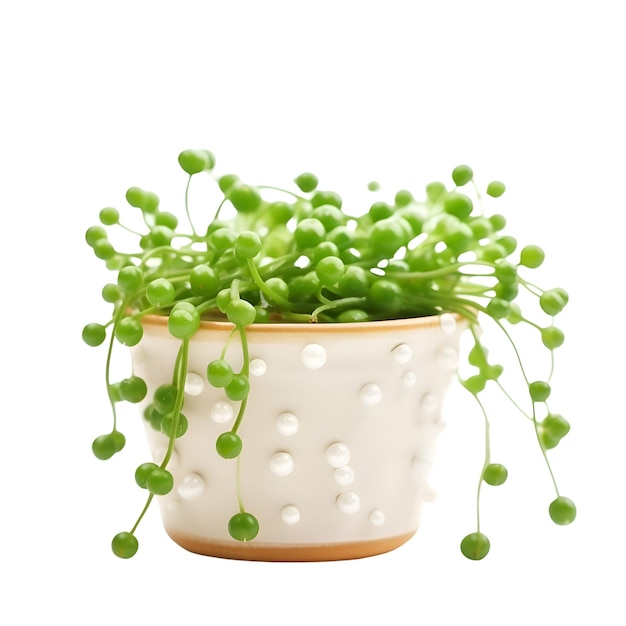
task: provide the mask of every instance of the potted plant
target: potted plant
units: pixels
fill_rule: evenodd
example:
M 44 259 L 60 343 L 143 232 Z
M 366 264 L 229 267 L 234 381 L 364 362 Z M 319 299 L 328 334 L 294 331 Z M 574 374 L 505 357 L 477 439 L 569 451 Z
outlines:
M 508 478 L 505 465 L 492 461 L 484 396 L 501 391 L 534 431 L 556 491 L 548 513 L 556 524 L 569 524 L 576 516 L 575 504 L 559 492 L 546 454 L 570 431 L 568 422 L 548 406 L 554 352 L 565 338 L 553 321 L 569 300 L 563 288 L 542 289 L 525 276 L 544 262 L 544 251 L 532 243 L 519 248 L 516 239 L 505 232 L 506 220 L 502 213 L 486 214 L 483 205 L 503 195 L 505 186 L 496 180 L 487 185 L 484 199 L 468 165 L 454 168 L 451 183 L 431 182 L 420 197 L 404 189 L 351 215 L 337 192 L 318 189 L 318 178 L 309 172 L 297 176 L 291 189 L 249 184 L 233 174 L 216 174 L 214 154 L 206 150 L 184 150 L 177 159 L 187 178 L 183 226 L 176 215 L 163 209 L 156 194 L 132 186 L 125 198 L 143 227 L 133 232 L 115 207 L 100 210 L 100 224 L 88 228 L 85 241 L 116 277 L 101 290 L 113 313 L 106 323 L 88 323 L 81 334 L 86 344 L 97 347 L 109 339 L 105 371 L 107 393 L 113 412 L 113 429 L 93 440 L 93 454 L 104 461 L 124 449 L 125 441 L 116 420 L 116 404 L 123 401 L 140 404 L 153 457 L 137 466 L 135 481 L 146 492 L 146 503 L 134 526 L 113 538 L 112 552 L 123 558 L 132 557 L 138 550 L 137 526 L 156 495 L 160 502 L 166 530 L 181 546 L 199 553 L 248 559 L 293 560 L 354 558 L 387 551 L 406 541 L 416 530 L 443 394 L 456 369 L 460 334 L 470 338 L 466 360 L 471 372 L 457 378 L 484 413 L 486 442 L 476 504 L 483 484 L 500 485 Z M 524 395 L 519 398 L 505 387 L 502 366 L 491 360 L 480 330 L 485 321 L 495 328 L 514 354 Z M 551 365 L 549 374 L 537 380 L 528 375 L 516 337 L 520 329 L 530 330 Z M 215 180 L 217 198 L 211 211 L 193 213 L 187 200 L 194 177 L 209 175 Z M 485 558 L 491 545 L 478 524 L 461 542 L 461 553 L 474 560 Z M 133 369 L 124 380 L 111 380 L 111 357 L 119 343 L 131 348 Z M 114 244 L 113 228 L 125 233 L 133 244 Z M 381 192 L 377 183 L 368 184 L 372 193 Z

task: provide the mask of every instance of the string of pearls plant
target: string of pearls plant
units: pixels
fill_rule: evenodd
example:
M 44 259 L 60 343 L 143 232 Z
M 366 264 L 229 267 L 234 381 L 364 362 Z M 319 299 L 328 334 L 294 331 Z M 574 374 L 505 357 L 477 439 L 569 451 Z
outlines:
M 143 415 L 153 428 L 170 438 L 162 463 L 144 462 L 136 468 L 135 481 L 147 494 L 145 506 L 131 529 L 114 535 L 111 548 L 118 557 L 131 558 L 138 551 L 137 528 L 155 495 L 166 495 L 174 486 L 168 466 L 176 439 L 185 435 L 184 392 L 189 344 L 202 319 L 228 320 L 240 338 L 244 366 L 235 372 L 227 359 L 228 341 L 220 358 L 207 364 L 206 379 L 240 406 L 232 428 L 219 436 L 214 446 L 223 459 L 237 459 L 244 445 L 237 431 L 245 417 L 250 384 L 246 327 L 251 324 L 282 322 L 345 323 L 455 313 L 467 318 L 473 344 L 467 357 L 473 373 L 459 381 L 476 400 L 484 415 L 486 443 L 478 490 L 475 530 L 463 538 L 459 547 L 467 558 L 477 560 L 486 557 L 491 544 L 480 528 L 480 491 L 482 484 L 501 485 L 507 478 L 506 466 L 491 462 L 488 418 L 482 399 L 488 390 L 503 392 L 534 430 L 555 490 L 555 499 L 548 505 L 549 515 L 556 524 L 570 524 L 577 514 L 574 502 L 560 494 L 546 454 L 570 431 L 568 422 L 548 406 L 555 351 L 565 338 L 553 321 L 569 301 L 563 288 L 542 289 L 523 276 L 543 263 L 544 251 L 534 244 L 518 249 L 516 238 L 504 233 L 506 221 L 502 214 L 485 215 L 481 193 L 468 166 L 454 168 L 450 187 L 438 181 L 427 185 L 420 199 L 407 190 L 399 190 L 391 202 L 376 201 L 361 215 L 348 215 L 337 192 L 319 190 L 317 176 L 307 172 L 296 177 L 293 190 L 249 184 L 233 174 L 216 175 L 214 154 L 206 150 L 184 150 L 177 159 L 187 178 L 184 227 L 176 215 L 161 209 L 157 195 L 134 186 L 125 193 L 130 210 L 141 213 L 142 231 L 136 232 L 124 225 L 116 208 L 101 209 L 99 222 L 86 231 L 86 242 L 117 278 L 102 289 L 102 298 L 113 307 L 111 318 L 104 323 L 88 323 L 81 334 L 88 346 L 99 346 L 109 339 L 104 376 L 114 419 L 111 431 L 94 439 L 92 449 L 98 459 L 108 459 L 124 448 L 125 438 L 118 428 L 115 406 L 120 402 L 142 403 L 148 392 L 145 381 L 132 373 L 123 380 L 111 380 L 111 356 L 116 345 L 134 346 L 143 339 L 142 318 L 149 314 L 166 315 L 169 333 L 181 342 L 171 381 L 156 389 Z M 517 403 L 501 383 L 502 366 L 492 361 L 481 339 L 480 318 L 491 319 L 511 347 L 528 397 Z M 216 181 L 220 193 L 207 230 L 199 232 L 191 218 L 188 193 L 194 177 L 208 175 Z M 551 360 L 550 376 L 544 380 L 529 379 L 513 335 L 519 326 L 530 327 Z M 239 498 L 239 509 L 230 520 L 228 532 L 235 540 L 250 541 L 259 533 L 258 521 Z M 109 229 L 123 229 L 137 239 L 133 250 L 116 250 L 108 235 Z M 546 321 L 537 322 L 521 309 L 522 293 L 537 302 Z M 502 197 L 506 186 L 496 181 L 487 184 L 486 194 L 492 198 Z M 234 215 L 227 220 L 220 217 L 228 208 Z M 266 199 L 280 191 L 282 200 Z M 380 190 L 376 183 L 369 183 L 371 192 Z

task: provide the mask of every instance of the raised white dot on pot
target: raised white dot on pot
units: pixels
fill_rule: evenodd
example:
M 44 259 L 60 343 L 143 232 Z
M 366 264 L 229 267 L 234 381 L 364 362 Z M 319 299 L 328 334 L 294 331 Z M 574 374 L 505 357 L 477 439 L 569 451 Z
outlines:
M 261 376 L 265 374 L 267 370 L 267 365 L 265 361 L 261 359 L 257 358 L 252 360 L 251 359 L 249 366 L 250 374 L 254 376 Z
M 205 481 L 201 476 L 195 473 L 192 473 L 185 476 L 178 487 L 177 490 L 180 496 L 185 499 L 192 499 L 200 495 L 205 490 Z
M 454 348 L 450 347 L 444 347 L 439 353 L 437 357 L 438 362 L 441 366 L 445 368 L 452 369 L 456 368 L 458 361 L 458 353 Z
M 344 466 L 336 468 L 333 473 L 334 481 L 340 486 L 346 486 L 352 484 L 354 481 L 354 471 L 349 465 L 344 465 Z
M 374 383 L 368 383 L 362 387 L 359 392 L 359 396 L 363 404 L 367 406 L 374 406 L 380 403 L 382 399 L 382 392 L 381 388 L 378 384 Z
M 205 387 L 204 379 L 198 374 L 194 372 L 188 372 L 186 376 L 185 381 L 184 389 L 185 393 L 192 396 L 196 396 L 200 395 L 203 391 Z
M 350 491 L 339 494 L 336 499 L 336 503 L 340 511 L 347 514 L 353 514 L 357 512 L 360 508 L 360 499 L 358 495 L 353 492 Z
M 304 366 L 310 369 L 319 369 L 325 365 L 327 356 L 326 351 L 323 346 L 316 344 L 308 344 L 303 349 L 301 355 L 301 360 Z
M 423 411 L 427 413 L 433 413 L 437 407 L 437 399 L 432 393 L 428 392 L 421 397 L 420 405 Z
M 178 500 L 174 497 L 170 497 L 165 500 L 165 505 L 166 509 L 170 511 L 174 511 L 178 509 L 180 504 Z
M 426 485 L 424 489 L 422 497 L 423 501 L 429 503 L 434 501 L 437 500 L 437 493 L 430 485 Z
M 337 442 L 330 445 L 325 452 L 326 461 L 334 468 L 339 468 L 347 465 L 350 459 L 350 451 L 347 445 L 341 442 Z
M 300 520 L 301 515 L 299 509 L 294 505 L 285 505 L 281 510 L 281 518 L 284 523 L 288 525 L 292 525 L 297 524 Z
M 167 444 L 164 446 L 156 449 L 153 454 L 153 462 L 157 464 L 157 465 L 161 465 L 167 453 L 168 448 Z M 168 469 L 171 469 L 172 466 L 178 464 L 179 456 L 177 451 L 175 447 L 170 457 L 168 465 Z
M 231 404 L 225 401 L 217 401 L 211 408 L 210 415 L 213 420 L 218 423 L 225 423 L 232 419 L 234 415 L 234 410 Z
M 279 452 L 274 454 L 270 457 L 269 464 L 270 471 L 277 476 L 286 476 L 292 473 L 294 469 L 294 460 L 291 454 L 284 452 Z
M 400 344 L 392 349 L 392 356 L 395 362 L 402 364 L 405 364 L 411 361 L 413 354 L 412 350 L 410 346 L 406 344 Z
M 293 413 L 285 412 L 278 416 L 276 420 L 276 427 L 279 433 L 284 436 L 291 436 L 297 433 L 299 428 L 299 423 L 298 419 Z
M 406 371 L 402 376 L 402 382 L 405 387 L 411 387 L 415 385 L 417 381 L 417 376 L 415 372 L 411 371 Z
M 445 335 L 451 335 L 455 332 L 457 325 L 456 319 L 453 314 L 445 313 L 440 316 L 440 326 Z
M 410 466 L 409 472 L 414 481 L 415 481 L 419 484 L 426 475 L 426 473 L 429 469 L 431 463 L 426 457 L 419 455 L 415 455 L 412 460 Z
M 373 526 L 378 527 L 382 526 L 385 522 L 385 515 L 383 511 L 378 509 L 371 511 L 368 517 L 369 522 Z

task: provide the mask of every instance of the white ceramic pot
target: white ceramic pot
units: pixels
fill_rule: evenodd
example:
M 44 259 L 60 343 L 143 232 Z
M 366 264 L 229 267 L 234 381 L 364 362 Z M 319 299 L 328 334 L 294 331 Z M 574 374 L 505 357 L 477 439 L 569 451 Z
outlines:
M 176 480 L 171 493 L 159 498 L 164 526 L 171 539 L 190 551 L 206 555 L 253 560 L 293 561 L 349 559 L 383 553 L 404 544 L 418 529 L 422 504 L 428 492 L 427 476 L 440 426 L 442 399 L 456 368 L 459 337 L 466 325 L 452 315 L 370 323 L 322 324 L 267 324 L 247 327 L 251 364 L 250 391 L 246 413 L 238 432 L 244 443 L 239 460 L 223 460 L 214 449 L 217 436 L 231 428 L 240 403 L 229 401 L 222 389 L 214 389 L 206 380 L 206 364 L 220 356 L 232 326 L 222 322 L 203 322 L 190 345 L 184 413 L 190 423 L 187 433 L 175 441 L 175 451 L 168 467 Z M 165 318 L 152 317 L 144 319 L 144 338 L 132 351 L 134 371 L 148 382 L 149 398 L 158 385 L 170 382 L 180 341 L 169 336 Z M 238 492 L 247 510 L 259 520 L 259 535 L 250 542 L 235 541 L 228 533 L 228 520 L 239 511 Z M 154 462 L 161 462 L 168 439 L 145 423 Z M 242 365 L 241 347 L 236 334 L 226 355 L 236 371 Z

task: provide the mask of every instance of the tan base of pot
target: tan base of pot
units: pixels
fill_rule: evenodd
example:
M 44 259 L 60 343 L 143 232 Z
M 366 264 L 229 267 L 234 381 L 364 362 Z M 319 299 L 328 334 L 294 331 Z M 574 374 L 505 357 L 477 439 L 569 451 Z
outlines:
M 168 533 L 172 540 L 182 547 L 191 552 L 207 556 L 231 559 L 254 561 L 281 562 L 315 562 L 356 559 L 378 555 L 391 551 L 405 543 L 416 533 L 414 531 L 403 535 L 376 540 L 328 544 L 307 545 L 256 544 L 252 542 L 230 542 L 208 541 L 183 535 Z

